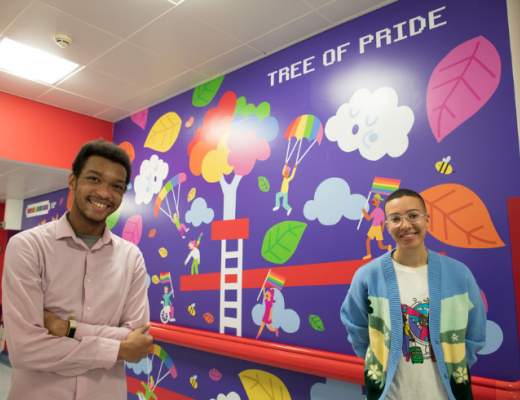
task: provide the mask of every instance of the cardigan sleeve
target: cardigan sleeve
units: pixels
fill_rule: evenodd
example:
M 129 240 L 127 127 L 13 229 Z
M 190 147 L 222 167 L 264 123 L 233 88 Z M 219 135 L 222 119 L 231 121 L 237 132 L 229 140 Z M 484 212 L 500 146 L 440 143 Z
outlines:
M 365 358 L 369 342 L 368 317 L 368 290 L 364 282 L 359 273 L 356 273 L 353 279 L 345 300 L 341 308 L 341 319 L 348 332 L 348 339 L 352 346 L 357 356 L 363 359 Z
M 480 290 L 473 275 L 471 273 L 468 279 L 468 286 L 469 298 L 473 306 L 468 315 L 468 322 L 465 339 L 466 355 L 466 361 L 469 368 L 477 361 L 476 353 L 485 347 L 486 333 L 486 314 Z

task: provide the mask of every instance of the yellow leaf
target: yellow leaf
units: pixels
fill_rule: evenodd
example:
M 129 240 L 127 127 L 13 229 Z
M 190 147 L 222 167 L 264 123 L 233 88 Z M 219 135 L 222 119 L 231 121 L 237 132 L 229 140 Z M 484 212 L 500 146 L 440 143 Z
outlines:
M 290 395 L 284 383 L 277 377 L 267 372 L 260 370 L 246 370 L 238 374 L 244 387 L 249 400 L 291 400 Z
M 158 250 L 161 257 L 164 258 L 168 255 L 168 254 L 167 250 L 163 247 Z
M 192 188 L 189 193 L 188 196 L 188 202 L 192 201 L 195 197 L 196 193 L 196 188 Z
M 169 112 L 158 119 L 151 129 L 145 142 L 144 146 L 160 152 L 167 152 L 173 145 L 178 137 L 182 122 L 180 117 L 174 112 Z

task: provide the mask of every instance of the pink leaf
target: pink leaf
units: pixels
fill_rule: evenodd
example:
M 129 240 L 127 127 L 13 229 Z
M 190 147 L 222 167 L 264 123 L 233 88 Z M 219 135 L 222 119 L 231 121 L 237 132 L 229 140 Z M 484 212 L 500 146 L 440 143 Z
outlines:
M 478 111 L 493 95 L 499 84 L 501 75 L 501 61 L 497 49 L 481 35 L 464 43 L 455 48 L 439 63 L 433 72 L 428 85 L 427 96 L 427 108 L 429 123 L 436 139 L 439 142 Z
M 123 229 L 122 238 L 138 246 L 141 236 L 142 232 L 142 217 L 139 215 L 134 215 L 128 219 Z
M 139 126 L 144 130 L 145 129 L 148 113 L 148 109 L 145 109 L 131 116 L 132 121 Z

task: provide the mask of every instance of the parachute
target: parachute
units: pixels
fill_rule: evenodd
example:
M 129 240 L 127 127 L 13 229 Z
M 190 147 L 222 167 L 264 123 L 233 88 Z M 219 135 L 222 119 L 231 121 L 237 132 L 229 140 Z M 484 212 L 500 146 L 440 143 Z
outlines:
M 171 374 L 172 378 L 177 378 L 177 371 L 170 356 L 166 352 L 166 351 L 159 346 L 153 343 L 152 350 L 149 354 L 152 354 L 152 359 L 147 361 L 151 364 L 155 356 L 158 356 L 162 362 L 159 369 L 155 383 L 153 386 L 152 392 L 158 384 L 166 377 Z M 161 377 L 161 372 L 163 368 L 163 365 L 166 365 L 166 371 Z M 154 382 L 150 380 L 150 374 L 148 374 L 148 386 L 152 382 Z M 148 371 L 150 371 L 150 364 L 148 367 Z
M 319 119 L 312 115 L 302 115 L 295 119 L 288 128 L 285 133 L 284 138 L 288 139 L 288 146 L 286 156 L 286 162 L 288 162 L 297 146 L 298 150 L 296 158 L 296 164 L 300 163 L 317 141 L 320 146 L 323 136 L 323 127 Z M 309 143 L 312 142 L 304 153 L 300 158 L 300 153 L 302 146 L 303 138 L 307 139 Z M 291 143 L 293 136 L 296 140 L 291 151 Z
M 167 196 L 168 193 L 171 192 L 174 200 L 175 209 L 179 215 L 178 207 L 180 192 L 181 183 L 186 181 L 186 173 L 180 173 L 169 180 L 161 190 L 158 195 L 156 199 L 154 213 L 155 217 L 158 217 L 159 213 L 159 210 L 163 212 L 171 218 L 172 215 L 168 201 Z M 161 206 L 164 199 L 166 199 L 166 203 L 168 208 L 168 212 L 165 211 Z M 173 189 L 178 186 L 178 194 L 176 198 L 175 193 Z

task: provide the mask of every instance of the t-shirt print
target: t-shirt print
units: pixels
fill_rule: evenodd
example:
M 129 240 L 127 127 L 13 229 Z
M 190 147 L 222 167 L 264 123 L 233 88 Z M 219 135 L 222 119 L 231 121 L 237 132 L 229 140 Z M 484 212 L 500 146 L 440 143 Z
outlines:
M 421 364 L 426 360 L 431 359 L 432 362 L 436 362 L 435 355 L 430 341 L 429 324 L 429 298 L 422 300 L 418 300 L 414 298 L 412 305 L 401 304 L 403 324 L 403 334 L 402 353 L 407 362 L 414 364 Z

